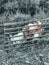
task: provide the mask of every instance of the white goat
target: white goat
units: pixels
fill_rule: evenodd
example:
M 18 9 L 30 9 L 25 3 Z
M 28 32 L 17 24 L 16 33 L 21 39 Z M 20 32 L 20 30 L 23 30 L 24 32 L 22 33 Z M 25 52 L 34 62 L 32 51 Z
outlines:
M 13 44 L 20 43 L 23 41 L 24 37 L 24 36 L 23 32 L 19 32 L 19 33 L 14 35 L 10 35 L 10 36 L 11 41 L 13 41 Z M 35 24 L 29 23 L 28 26 L 29 26 L 29 30 L 32 30 L 32 34 L 33 33 L 35 28 L 34 25 Z M 36 31 L 33 35 L 33 39 L 35 37 L 39 37 L 39 33 L 37 32 Z M 38 20 L 39 26 L 41 24 Z M 31 27 L 30 28 L 30 26 L 31 26 Z M 22 41 L 19 41 L 20 40 Z

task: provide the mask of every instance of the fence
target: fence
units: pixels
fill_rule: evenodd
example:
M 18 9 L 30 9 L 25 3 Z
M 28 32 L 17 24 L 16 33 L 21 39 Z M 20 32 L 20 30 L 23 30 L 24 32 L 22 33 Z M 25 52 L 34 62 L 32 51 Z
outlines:
M 0 35 L 2 47 L 0 48 L 2 48 L 7 52 L 9 52 L 18 47 L 19 47 L 20 44 L 25 43 L 33 42 L 32 38 L 33 40 L 32 36 L 31 38 L 28 38 L 31 40 L 27 40 L 27 38 L 24 38 L 21 40 L 16 39 L 18 40 L 15 39 L 14 41 L 14 38 L 17 37 L 17 38 L 24 35 L 20 34 L 22 35 L 18 34 L 20 35 L 16 35 L 20 32 L 23 32 L 22 27 L 23 29 L 24 25 L 28 25 L 26 24 L 31 23 L 34 21 L 30 20 L 32 21 L 26 21 L 22 22 L 24 21 L 20 22 L 5 22 L 0 24 Z M 41 25 L 43 29 L 47 30 L 44 32 L 49 34 L 49 22 L 48 24 L 49 19 L 47 18 L 48 19 L 43 19 L 42 22 L 47 21 Z M 43 37 L 45 37 L 44 35 Z M 12 36 L 11 37 L 11 35 L 12 35 Z M 11 39 L 12 39 L 12 40 L 11 41 Z M 20 41 L 20 42 L 19 43 L 19 41 Z

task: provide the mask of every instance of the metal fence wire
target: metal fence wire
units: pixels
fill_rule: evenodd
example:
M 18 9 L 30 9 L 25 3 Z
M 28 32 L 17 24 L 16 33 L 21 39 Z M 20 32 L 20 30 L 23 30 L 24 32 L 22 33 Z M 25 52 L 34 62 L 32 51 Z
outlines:
M 0 48 L 4 49 L 6 52 L 12 51 L 14 49 L 18 47 L 19 47 L 20 44 L 27 43 L 32 43 L 37 40 L 40 41 L 42 40 L 49 41 L 49 21 L 48 23 L 49 19 L 49 18 L 46 19 L 42 19 L 41 23 L 42 21 L 41 28 L 44 29 L 44 33 L 42 34 L 43 35 L 37 38 L 37 37 L 32 38 L 34 37 L 32 35 L 35 33 L 29 33 L 28 35 L 28 33 L 24 35 L 24 32 L 28 32 L 28 30 L 23 31 L 25 30 L 23 30 L 26 24 L 26 28 L 29 23 L 33 23 L 33 21 L 29 21 L 15 22 L 6 22 L 2 23 L 4 22 L 0 23 L 0 41 L 1 39 L 0 44 L 1 42 Z M 29 31 L 31 31 L 30 29 Z M 31 25 L 31 27 L 32 27 L 32 26 Z M 25 37 L 25 35 L 26 35 L 26 36 Z

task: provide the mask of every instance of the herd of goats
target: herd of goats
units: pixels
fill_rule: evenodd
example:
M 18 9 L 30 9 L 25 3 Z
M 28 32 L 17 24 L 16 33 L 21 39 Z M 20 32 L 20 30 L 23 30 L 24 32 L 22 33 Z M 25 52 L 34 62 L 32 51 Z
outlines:
M 23 42 L 23 39 L 31 39 L 32 37 L 32 39 L 36 37 L 41 37 L 43 35 L 44 31 L 44 28 L 43 30 L 41 26 L 42 24 L 42 23 L 36 19 L 34 22 L 35 23 L 29 23 L 29 24 L 24 26 L 22 29 L 22 31 L 17 34 L 13 35 L 14 36 L 10 35 L 10 37 L 11 41 L 15 42 L 13 41 L 21 42 L 18 40 L 22 40 Z

